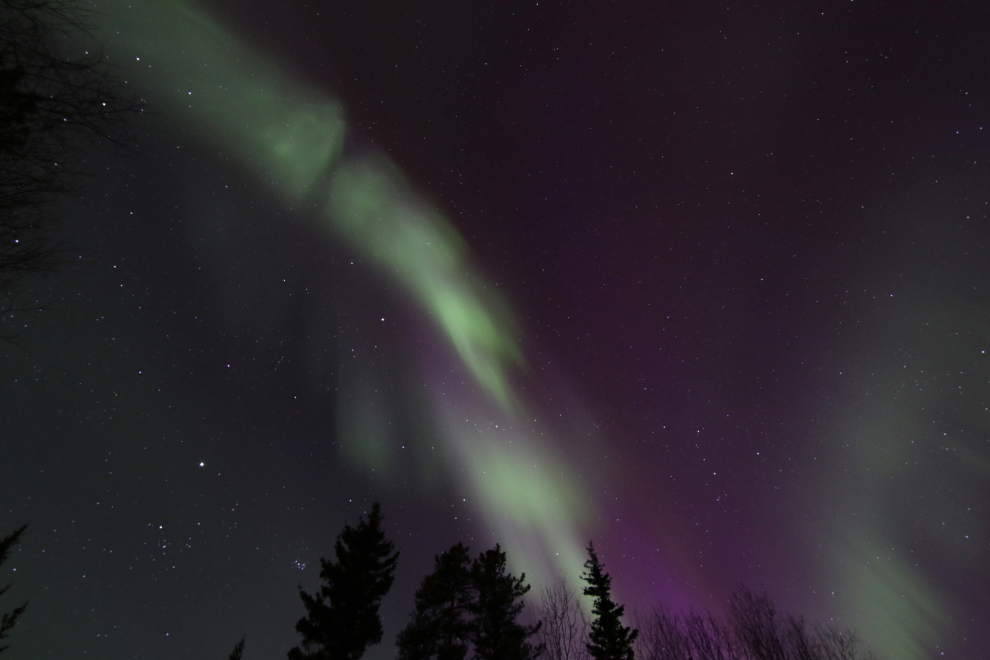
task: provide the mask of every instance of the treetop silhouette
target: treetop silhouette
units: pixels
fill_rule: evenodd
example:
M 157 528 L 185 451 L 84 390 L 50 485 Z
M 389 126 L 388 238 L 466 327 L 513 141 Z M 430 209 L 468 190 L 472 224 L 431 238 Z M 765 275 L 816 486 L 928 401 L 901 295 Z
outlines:
M 595 660 L 633 660 L 634 656 L 633 646 L 639 631 L 621 625 L 625 607 L 614 603 L 611 594 L 611 578 L 597 556 L 593 543 L 589 543 L 587 550 L 590 558 L 584 564 L 586 572 L 581 578 L 588 584 L 583 591 L 584 595 L 594 598 L 592 612 L 594 618 L 591 624 L 587 646 L 588 651 Z
M 303 637 L 302 643 L 288 652 L 289 660 L 358 660 L 369 646 L 380 643 L 383 633 L 379 610 L 382 599 L 392 586 L 398 555 L 394 550 L 394 544 L 387 540 L 381 528 L 383 519 L 377 501 L 366 519 L 362 517 L 356 527 L 345 525 L 335 544 L 336 562 L 321 558 L 321 577 L 323 583 L 318 592 L 311 595 L 300 588 L 300 596 L 307 611 L 306 615 L 297 622 L 296 629 Z

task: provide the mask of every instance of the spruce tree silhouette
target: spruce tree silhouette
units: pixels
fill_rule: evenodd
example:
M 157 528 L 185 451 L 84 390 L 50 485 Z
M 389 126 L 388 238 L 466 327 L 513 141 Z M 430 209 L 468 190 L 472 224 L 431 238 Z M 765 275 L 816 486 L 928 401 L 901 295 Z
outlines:
M 304 637 L 301 645 L 290 650 L 287 657 L 291 660 L 358 660 L 368 647 L 381 642 L 383 631 L 379 613 L 381 601 L 392 586 L 398 553 L 393 554 L 394 544 L 386 540 L 381 525 L 380 504 L 375 502 L 366 521 L 363 516 L 355 529 L 346 524 L 335 544 L 336 562 L 321 558 L 321 578 L 324 582 L 319 591 L 311 595 L 300 589 L 300 595 L 308 614 L 297 622 L 296 629 Z
M 243 636 L 242 639 L 237 643 L 232 651 L 228 657 L 228 660 L 241 660 L 243 652 L 245 642 L 245 638 Z
M 506 556 L 498 544 L 494 548 L 483 553 L 472 564 L 471 576 L 476 592 L 476 599 L 468 608 L 474 616 L 472 636 L 476 660 L 532 660 L 542 653 L 543 645 L 534 647 L 527 639 L 540 631 L 542 621 L 530 626 L 516 622 L 524 607 L 523 596 L 530 591 L 530 586 L 525 583 L 525 573 L 518 578 L 506 572 Z
M 8 613 L 4 613 L 0 622 L 0 640 L 5 639 L 16 624 L 18 619 L 26 609 L 27 603 L 24 604 L 14 609 Z M 26 529 L 28 525 L 24 525 L 0 541 L 0 565 L 2 565 L 9 555 L 11 548 L 19 542 L 20 537 Z M 10 588 L 9 584 L 0 589 L 0 595 L 2 595 Z M 1 646 L 0 652 L 6 650 L 9 646 Z
M 583 589 L 583 594 L 594 598 L 592 613 L 594 617 L 590 627 L 588 651 L 595 660 L 633 660 L 634 656 L 633 646 L 639 631 L 622 625 L 622 616 L 624 612 L 624 606 L 615 604 L 611 596 L 611 577 L 606 573 L 596 553 L 592 542 L 588 545 L 589 558 L 584 565 L 587 572 L 581 577 L 589 585 Z
M 397 643 L 399 660 L 464 660 L 472 633 L 472 624 L 466 617 L 475 598 L 474 589 L 471 578 L 469 551 L 462 543 L 458 543 L 449 550 L 435 557 L 435 571 L 426 577 L 415 594 L 415 609 L 412 615 L 412 621 L 398 634 Z

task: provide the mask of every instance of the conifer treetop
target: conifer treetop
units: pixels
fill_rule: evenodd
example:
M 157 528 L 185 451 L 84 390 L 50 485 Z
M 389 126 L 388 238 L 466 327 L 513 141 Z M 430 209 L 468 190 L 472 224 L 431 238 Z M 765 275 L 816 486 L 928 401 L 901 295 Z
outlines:
M 588 585 L 583 590 L 584 595 L 594 598 L 592 611 L 593 617 L 589 633 L 588 651 L 595 660 L 633 660 L 634 656 L 633 644 L 638 635 L 638 631 L 622 625 L 624 606 L 615 603 L 611 595 L 611 578 L 600 561 L 594 548 L 592 541 L 587 548 L 589 557 L 584 566 L 586 571 L 581 577 Z

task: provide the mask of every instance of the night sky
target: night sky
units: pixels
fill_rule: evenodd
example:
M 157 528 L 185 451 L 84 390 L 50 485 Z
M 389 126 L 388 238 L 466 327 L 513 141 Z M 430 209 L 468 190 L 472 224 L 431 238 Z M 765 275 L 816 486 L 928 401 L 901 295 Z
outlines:
M 31 604 L 11 637 L 10 658 L 222 658 L 246 632 L 245 659 L 280 658 L 297 642 L 298 584 L 312 590 L 336 535 L 379 500 L 401 557 L 395 585 L 384 604 L 385 640 L 367 657 L 388 659 L 434 555 L 462 539 L 475 553 L 499 543 L 538 588 L 562 573 L 576 585 L 585 546 L 592 538 L 626 608 L 720 608 L 741 582 L 768 592 L 783 608 L 856 630 L 882 660 L 990 659 L 990 9 L 985 2 L 613 2 L 221 0 L 185 7 L 162 0 L 94 0 L 109 57 L 148 109 L 133 125 L 141 143 L 134 152 L 94 151 L 82 196 L 59 205 L 70 263 L 25 293 L 49 307 L 17 318 L 22 341 L 0 348 L 0 532 L 31 524 L 1 573 L 15 584 L 0 602 L 3 612 L 26 598 Z

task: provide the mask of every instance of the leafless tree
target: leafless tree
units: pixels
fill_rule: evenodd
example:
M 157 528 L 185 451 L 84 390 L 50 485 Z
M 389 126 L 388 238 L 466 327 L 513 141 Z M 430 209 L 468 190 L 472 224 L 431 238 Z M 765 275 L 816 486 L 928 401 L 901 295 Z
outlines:
M 713 615 L 707 612 L 703 615 L 696 612 L 686 616 L 686 629 L 694 660 L 736 660 L 740 658 L 734 639 L 728 626 Z
M 773 603 L 766 594 L 755 595 L 747 587 L 742 587 L 730 597 L 728 611 L 729 621 L 744 658 L 748 660 L 789 660 L 785 655 L 781 632 L 782 622 Z
M 546 586 L 541 594 L 540 617 L 544 623 L 538 634 L 540 643 L 544 645 L 547 660 L 590 660 L 586 645 L 588 629 L 588 623 L 576 594 L 568 588 L 564 580 L 560 579 L 556 583 Z
M 859 644 L 855 634 L 850 630 L 842 630 L 818 622 L 809 628 L 804 618 L 787 613 L 779 615 L 775 606 L 766 593 L 755 594 L 743 586 L 730 598 L 729 611 L 729 623 L 743 659 L 750 660 L 868 660 L 873 657 L 871 653 L 861 653 L 858 648 Z
M 690 644 L 684 623 L 680 618 L 665 608 L 659 608 L 653 610 L 649 616 L 645 618 L 637 617 L 637 628 L 641 631 L 636 641 L 636 652 L 639 660 L 691 660 Z
M 730 599 L 724 620 L 708 612 L 677 615 L 665 609 L 654 610 L 651 616 L 637 621 L 641 634 L 637 646 L 638 660 L 872 660 L 872 654 L 859 652 L 858 641 L 852 631 L 839 629 L 823 624 L 808 625 L 802 617 L 780 612 L 765 593 L 754 593 L 743 586 Z
M 142 110 L 141 102 L 134 98 L 91 36 L 91 13 L 77 0 L 0 0 L 0 314 L 27 308 L 15 302 L 16 289 L 27 275 L 52 270 L 59 262 L 59 243 L 54 230 L 58 222 L 49 209 L 52 201 L 77 189 L 79 175 L 87 171 L 87 158 L 95 144 L 131 145 L 124 119 L 129 115 Z
M 816 622 L 815 629 L 816 642 L 820 660 L 874 660 L 875 656 L 869 651 L 861 655 L 858 650 L 859 641 L 855 633 L 851 630 L 842 630 Z

